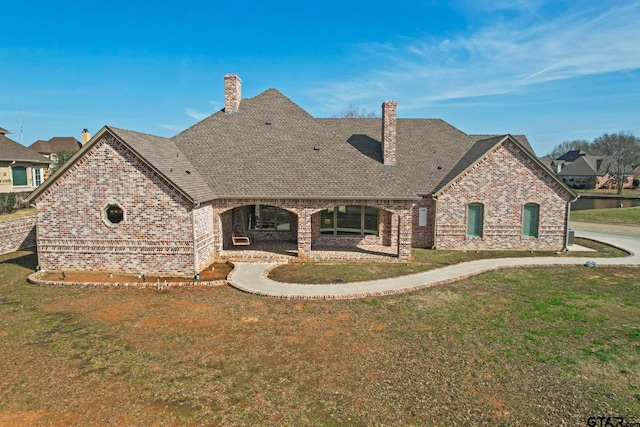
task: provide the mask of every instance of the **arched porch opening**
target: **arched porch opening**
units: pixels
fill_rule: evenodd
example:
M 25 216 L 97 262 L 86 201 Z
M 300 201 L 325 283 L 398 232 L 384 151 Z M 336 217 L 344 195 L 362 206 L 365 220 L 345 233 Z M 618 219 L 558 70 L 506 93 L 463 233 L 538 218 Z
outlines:
M 233 259 L 268 259 L 280 256 L 285 257 L 295 257 L 297 252 L 297 239 L 298 217 L 295 212 L 275 205 L 267 204 L 248 204 L 228 209 L 220 214 L 222 229 L 222 254 L 224 258 Z M 241 235 L 245 236 L 250 240 L 250 245 L 234 245 L 232 237 L 235 232 L 236 236 Z

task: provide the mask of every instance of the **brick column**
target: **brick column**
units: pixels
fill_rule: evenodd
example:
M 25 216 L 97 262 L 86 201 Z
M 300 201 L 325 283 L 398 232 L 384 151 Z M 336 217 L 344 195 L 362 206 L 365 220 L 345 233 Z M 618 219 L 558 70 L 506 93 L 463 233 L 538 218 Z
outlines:
M 395 248 L 398 244 L 398 234 L 399 216 L 397 212 L 393 212 L 391 215 L 390 228 L 390 246 Z
M 214 252 L 213 256 L 216 260 L 220 255 L 223 249 L 223 229 L 220 215 L 219 211 L 214 209 L 213 220 L 212 228 L 213 226 Z
M 411 262 L 412 236 L 412 221 L 411 210 L 403 210 L 398 215 L 399 219 L 398 230 L 398 260 L 405 262 Z
M 297 230 L 298 252 L 298 258 L 305 259 L 311 258 L 311 235 L 312 227 L 311 214 L 305 210 L 301 210 L 298 214 L 298 226 Z

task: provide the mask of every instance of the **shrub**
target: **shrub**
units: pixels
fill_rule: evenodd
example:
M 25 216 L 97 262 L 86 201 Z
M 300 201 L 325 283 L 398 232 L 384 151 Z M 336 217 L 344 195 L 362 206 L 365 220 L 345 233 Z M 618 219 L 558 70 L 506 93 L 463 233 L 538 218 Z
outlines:
M 0 214 L 9 213 L 13 213 L 16 209 L 16 197 L 14 193 L 0 193 Z
M 19 193 L 0 193 L 0 214 L 5 214 L 11 213 L 17 210 L 29 208 L 29 203 L 25 201 L 26 197 L 31 193 L 28 192 L 23 192 Z

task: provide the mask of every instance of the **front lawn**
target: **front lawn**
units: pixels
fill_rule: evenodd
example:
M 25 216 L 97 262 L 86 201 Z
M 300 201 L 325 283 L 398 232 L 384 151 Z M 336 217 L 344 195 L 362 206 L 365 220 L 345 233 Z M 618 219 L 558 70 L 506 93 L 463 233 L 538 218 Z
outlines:
M 579 222 L 587 222 L 609 224 L 619 224 L 640 225 L 640 207 L 629 207 L 627 208 L 593 209 L 575 211 L 571 212 L 571 220 Z
M 446 266 L 480 259 L 548 256 L 559 257 L 572 256 L 617 257 L 628 256 L 626 252 L 591 240 L 576 238 L 575 243 L 595 250 L 598 252 L 571 252 L 567 255 L 549 251 L 465 251 L 412 249 L 412 263 L 316 263 L 310 262 L 285 264 L 271 270 L 268 277 L 276 281 L 290 283 L 323 284 L 335 282 L 353 282 L 389 278 L 426 271 Z
M 36 263 L 33 253 L 23 252 L 0 256 L 0 425 L 354 425 L 423 425 L 568 426 L 587 425 L 588 417 L 623 416 L 626 422 L 640 422 L 640 268 L 567 267 L 512 269 L 486 273 L 448 285 L 391 297 L 332 301 L 289 301 L 248 295 L 227 287 L 184 288 L 161 291 L 152 289 L 32 286 L 24 281 Z
M 0 222 L 9 221 L 15 219 L 32 216 L 36 216 L 36 209 L 34 208 L 29 208 L 27 209 L 21 209 L 9 214 L 0 214 Z

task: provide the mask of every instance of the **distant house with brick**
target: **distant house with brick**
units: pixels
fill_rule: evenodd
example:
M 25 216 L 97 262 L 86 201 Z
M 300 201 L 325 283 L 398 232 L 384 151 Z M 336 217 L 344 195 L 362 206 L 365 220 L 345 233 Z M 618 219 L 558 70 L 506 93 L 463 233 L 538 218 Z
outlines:
M 29 198 L 37 206 L 38 252 L 40 267 L 49 270 L 71 269 L 164 274 L 193 275 L 217 259 L 233 259 L 245 256 L 283 256 L 301 260 L 345 259 L 352 260 L 380 258 L 408 262 L 413 247 L 444 249 L 561 249 L 566 245 L 568 205 L 577 195 L 537 159 L 524 135 L 469 135 L 439 119 L 398 119 L 395 100 L 382 103 L 382 118 L 316 119 L 276 89 L 269 89 L 252 98 L 241 98 L 241 79 L 235 75 L 225 75 L 225 108 L 171 138 L 167 138 L 105 126 Z
M 6 136 L 12 132 L 0 127 L 0 193 L 10 193 L 27 192 L 31 191 L 40 185 L 43 181 L 45 177 L 45 172 L 49 166 L 49 159 L 35 152 Z
M 617 186 L 614 175 L 610 172 L 615 169 L 615 162 L 612 158 L 605 156 L 597 156 L 591 155 L 582 150 L 571 150 L 550 162 L 550 167 L 558 176 L 562 181 L 572 188 L 584 189 L 603 188 L 614 188 Z M 628 171 L 629 176 L 624 186 L 625 188 L 632 187 L 633 183 L 633 170 Z

